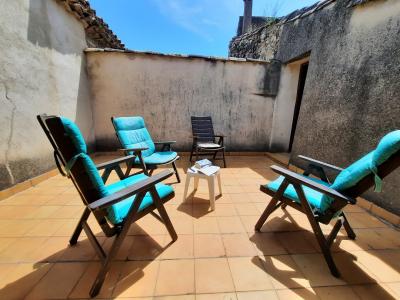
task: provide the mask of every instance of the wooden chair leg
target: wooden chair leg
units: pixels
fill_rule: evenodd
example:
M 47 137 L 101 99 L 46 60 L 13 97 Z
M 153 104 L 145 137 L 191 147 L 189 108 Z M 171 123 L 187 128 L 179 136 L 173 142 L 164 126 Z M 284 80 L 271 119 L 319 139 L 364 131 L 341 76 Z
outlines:
M 125 178 L 128 177 L 132 168 L 133 163 L 130 161 L 126 163 L 126 167 L 127 166 L 125 174 L 124 173 Z
M 177 180 L 178 184 L 179 183 L 181 182 L 179 174 L 177 168 L 175 160 L 172 164 Z
M 83 229 L 83 223 L 86 222 L 90 214 L 90 210 L 87 208 L 86 207 L 74 231 L 72 236 L 71 237 L 69 242 L 71 246 L 76 245 L 79 237 Z
M 341 214 L 341 218 L 342 216 L 344 220 L 343 222 L 343 225 L 349 238 L 353 240 L 356 238 L 356 235 L 353 230 L 349 222 L 348 221 L 347 217 L 345 215 L 343 211 Z
M 332 275 L 336 277 L 340 277 L 340 274 L 333 259 L 330 249 L 329 245 L 319 225 L 319 224 L 315 218 L 309 203 L 306 198 L 303 190 L 301 186 L 297 184 L 293 184 L 294 187 L 301 202 L 301 204 L 304 210 L 312 228 L 325 259 L 328 266 L 330 270 Z
M 108 179 L 111 173 L 112 169 L 106 168 L 101 176 L 102 179 L 105 184 Z
M 150 176 L 149 172 L 148 171 L 145 163 L 144 162 L 142 155 L 137 156 L 139 157 L 140 164 L 143 170 L 143 173 L 148 176 Z
M 275 197 L 271 199 L 265 210 L 260 217 L 255 226 L 255 231 L 257 231 L 259 232 L 269 216 L 274 211 L 276 206 L 278 202 L 278 201 Z
M 102 266 L 94 282 L 90 291 L 90 296 L 93 297 L 97 296 L 103 284 L 108 271 L 111 265 L 112 260 L 116 255 L 121 245 L 127 234 L 131 224 L 132 224 L 135 216 L 138 211 L 144 197 L 145 193 L 138 193 L 136 200 L 132 206 L 128 215 L 121 230 L 117 235 L 106 257 L 102 262 Z
M 120 166 L 117 166 L 115 169 L 116 172 L 120 180 L 122 180 L 126 178 L 126 177 L 122 170 Z
M 195 149 L 192 145 L 192 149 L 190 155 L 190 162 L 192 162 L 194 150 Z
M 215 151 L 213 155 L 213 160 L 215 160 L 217 155 L 218 151 Z
M 170 235 L 172 240 L 176 241 L 178 237 L 176 232 L 170 219 L 160 198 L 156 190 L 157 189 L 152 189 L 151 188 L 150 193 L 153 199 L 155 205 Z
M 255 231 L 260 231 L 260 230 L 271 213 L 277 209 L 281 204 L 278 204 L 284 192 L 289 184 L 287 180 L 284 180 L 278 190 L 274 197 L 271 200 L 267 206 L 265 210 L 257 222 L 255 226 Z

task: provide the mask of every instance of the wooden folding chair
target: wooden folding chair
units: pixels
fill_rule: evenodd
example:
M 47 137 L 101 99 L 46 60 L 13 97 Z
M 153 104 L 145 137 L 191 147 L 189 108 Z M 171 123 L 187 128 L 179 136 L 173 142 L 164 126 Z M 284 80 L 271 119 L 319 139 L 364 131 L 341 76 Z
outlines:
M 356 236 L 347 219 L 343 209 L 347 204 L 356 205 L 356 198 L 375 185 L 379 189 L 381 180 L 400 166 L 400 129 L 387 135 L 382 139 L 377 148 L 345 169 L 341 168 L 303 156 L 298 157 L 308 162 L 308 166 L 302 175 L 277 166 L 271 166 L 272 170 L 282 176 L 267 185 L 262 185 L 259 190 L 273 197 L 254 227 L 259 232 L 269 216 L 280 207 L 290 206 L 306 215 L 309 221 L 330 270 L 335 277 L 341 276 L 331 255 L 330 248 L 342 226 L 350 239 L 355 239 Z M 329 236 L 324 236 L 319 223 L 329 224 L 331 220 L 338 218 Z M 326 174 L 326 170 L 334 171 L 339 173 L 332 185 Z M 310 177 L 311 174 L 319 178 Z
M 142 168 L 143 172 L 147 175 L 152 175 L 153 171 L 160 166 L 171 164 L 175 172 L 178 184 L 181 182 L 177 168 L 176 161 L 180 158 L 176 152 L 172 151 L 172 145 L 176 143 L 176 141 L 169 141 L 153 142 L 150 134 L 147 129 L 143 118 L 138 116 L 134 117 L 112 117 L 111 120 L 115 130 L 118 139 L 122 147 L 121 151 L 122 151 L 127 155 L 136 154 L 135 160 L 131 161 L 127 171 L 129 175 L 131 166 L 138 166 Z M 157 151 L 156 146 L 160 146 L 160 151 Z
M 224 166 L 226 168 L 225 152 L 224 139 L 224 135 L 215 135 L 211 117 L 200 117 L 192 116 L 191 119 L 193 137 L 193 141 L 192 148 L 190 156 L 190 161 L 191 163 L 194 155 L 196 156 L 196 162 L 199 158 L 199 156 L 212 156 L 213 160 L 223 160 Z M 220 151 L 222 153 L 222 157 L 218 158 L 217 155 Z M 215 139 L 218 138 L 218 141 Z
M 175 173 L 167 170 L 150 178 L 143 174 L 126 177 L 118 164 L 134 159 L 133 155 L 101 164 L 96 166 L 86 152 L 86 145 L 78 127 L 68 119 L 56 116 L 40 115 L 36 117 L 54 149 L 54 157 L 58 168 L 61 174 L 70 178 L 80 195 L 85 206 L 85 209 L 70 240 L 70 246 L 75 246 L 83 229 L 101 261 L 101 268 L 94 282 L 90 292 L 91 297 L 97 296 L 109 270 L 111 262 L 115 257 L 132 223 L 149 214 L 155 217 L 165 225 L 173 241 L 177 240 L 177 235 L 164 207 L 164 203 L 173 198 L 174 194 L 172 187 L 160 183 Z M 106 236 L 115 238 L 110 250 L 106 253 L 89 226 L 87 220 L 92 213 Z M 99 169 L 104 170 L 103 178 L 107 178 L 112 171 L 116 171 L 121 181 L 106 186 L 98 173 Z M 158 214 L 153 211 L 157 210 Z

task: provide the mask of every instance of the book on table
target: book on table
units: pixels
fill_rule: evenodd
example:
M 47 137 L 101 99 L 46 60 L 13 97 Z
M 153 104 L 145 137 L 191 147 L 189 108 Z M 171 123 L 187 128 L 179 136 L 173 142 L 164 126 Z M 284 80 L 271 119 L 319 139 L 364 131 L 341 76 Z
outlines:
M 207 176 L 210 176 L 216 173 L 220 170 L 220 167 L 211 165 L 212 166 L 207 166 L 200 169 L 199 168 L 199 172 Z
M 196 161 L 194 166 L 198 169 L 205 168 L 203 167 L 211 166 L 212 164 L 212 162 L 210 160 L 206 159 L 201 159 L 203 160 Z
M 202 159 L 204 160 L 197 161 L 196 160 L 195 165 L 190 168 L 190 171 L 194 173 L 201 173 L 207 176 L 214 174 L 219 171 L 220 168 L 217 166 L 213 166 L 211 161 L 210 161 L 207 159 Z

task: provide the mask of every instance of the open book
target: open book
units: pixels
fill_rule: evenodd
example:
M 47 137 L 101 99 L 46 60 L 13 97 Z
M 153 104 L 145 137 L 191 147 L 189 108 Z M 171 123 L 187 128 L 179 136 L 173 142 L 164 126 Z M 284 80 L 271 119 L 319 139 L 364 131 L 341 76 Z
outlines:
M 208 167 L 204 167 L 198 170 L 201 173 L 207 176 L 209 176 L 213 174 L 214 174 L 220 170 L 220 167 L 216 166 L 206 166 Z
M 189 168 L 190 172 L 195 173 L 199 173 L 203 174 L 207 176 L 214 174 L 220 170 L 220 167 L 216 166 L 213 166 L 211 162 L 207 159 L 202 159 L 204 160 L 196 161 L 195 165 Z

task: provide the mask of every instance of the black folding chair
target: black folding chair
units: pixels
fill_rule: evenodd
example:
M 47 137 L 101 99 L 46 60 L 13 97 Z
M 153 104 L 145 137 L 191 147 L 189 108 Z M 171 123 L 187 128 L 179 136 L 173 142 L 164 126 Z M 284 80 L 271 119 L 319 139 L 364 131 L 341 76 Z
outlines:
M 177 240 L 177 235 L 169 218 L 163 204 L 175 196 L 172 187 L 160 183 L 175 173 L 169 169 L 150 178 L 143 174 L 125 177 L 119 165 L 133 160 L 135 155 L 125 157 L 105 163 L 96 166 L 86 152 L 86 145 L 78 127 L 72 122 L 65 118 L 54 116 L 40 115 L 36 117 L 54 149 L 54 155 L 57 167 L 62 175 L 70 178 L 80 195 L 85 206 L 85 209 L 70 240 L 70 246 L 75 246 L 83 229 L 101 261 L 102 266 L 94 282 L 90 292 L 91 297 L 97 296 L 109 270 L 111 262 L 117 253 L 132 223 L 147 215 L 151 214 L 159 220 L 164 223 L 173 241 Z M 87 220 L 92 213 L 106 236 L 115 238 L 110 250 L 106 253 L 89 226 Z M 104 170 L 103 178 L 107 178 L 112 171 L 116 171 L 121 180 L 106 187 L 97 170 Z M 154 213 L 156 209 L 159 214 Z
M 190 158 L 191 163 L 194 153 L 197 161 L 199 158 L 199 156 L 208 156 L 212 155 L 212 160 L 223 160 L 224 167 L 226 167 L 225 153 L 224 140 L 224 135 L 215 135 L 211 117 L 200 117 L 192 116 L 191 119 L 192 126 L 193 140 L 192 148 Z M 217 156 L 218 152 L 222 152 L 222 157 L 218 158 Z M 218 141 L 215 139 L 218 138 Z

